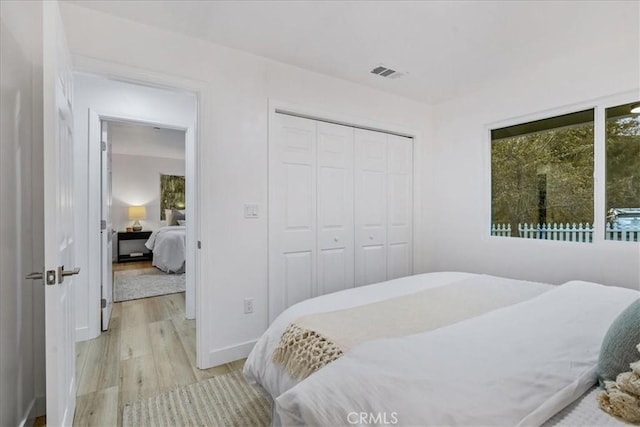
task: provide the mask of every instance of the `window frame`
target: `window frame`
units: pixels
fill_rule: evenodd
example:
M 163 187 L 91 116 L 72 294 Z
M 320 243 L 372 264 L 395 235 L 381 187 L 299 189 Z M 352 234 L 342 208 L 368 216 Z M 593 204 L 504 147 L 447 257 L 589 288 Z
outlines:
M 594 151 L 593 155 L 594 169 L 593 195 L 594 211 L 593 227 L 594 231 L 592 241 L 587 247 L 600 245 L 637 244 L 637 242 L 610 240 L 605 239 L 606 215 L 606 109 L 625 104 L 640 101 L 640 93 L 637 89 L 626 92 L 575 103 L 552 109 L 542 110 L 536 112 L 486 124 L 483 137 L 484 141 L 483 147 L 484 159 L 483 165 L 485 174 L 483 195 L 484 201 L 482 234 L 484 239 L 515 242 L 523 241 L 536 242 L 531 244 L 558 245 L 575 245 L 582 242 L 558 240 L 530 239 L 496 236 L 491 235 L 492 217 L 492 192 L 491 188 L 492 162 L 491 152 L 492 144 L 492 130 L 550 118 L 590 109 L 594 109 Z

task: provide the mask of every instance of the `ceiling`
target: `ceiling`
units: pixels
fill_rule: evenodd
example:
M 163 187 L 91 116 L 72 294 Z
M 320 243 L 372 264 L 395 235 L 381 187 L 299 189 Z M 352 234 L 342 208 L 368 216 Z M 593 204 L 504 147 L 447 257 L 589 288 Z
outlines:
M 578 49 L 609 46 L 622 40 L 638 50 L 639 2 L 633 1 L 169 1 L 94 1 L 70 1 L 70 2 L 139 22 L 203 39 L 311 70 L 431 104 L 441 102 L 478 89 L 540 63 L 551 61 Z M 368 72 L 379 64 L 408 74 L 398 79 L 385 79 Z
M 123 122 L 109 122 L 108 129 L 110 138 L 112 145 L 112 153 L 117 154 L 122 154 L 177 159 L 185 160 L 185 132 L 177 130 L 160 128 L 146 125 Z

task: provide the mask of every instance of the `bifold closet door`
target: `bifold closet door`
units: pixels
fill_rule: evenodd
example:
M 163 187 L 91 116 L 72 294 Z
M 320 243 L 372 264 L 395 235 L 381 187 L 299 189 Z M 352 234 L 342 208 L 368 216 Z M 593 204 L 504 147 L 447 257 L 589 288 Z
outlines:
M 387 280 L 387 175 L 387 134 L 379 132 L 360 129 L 355 129 L 355 245 L 355 285 L 359 286 Z
M 387 280 L 412 275 L 412 241 L 413 179 L 413 139 L 394 135 L 388 135 L 387 150 L 387 233 L 388 246 L 387 251 Z
M 269 275 L 270 321 L 286 308 L 298 302 L 311 297 L 354 287 L 354 222 L 353 203 L 354 128 L 276 113 L 274 117 L 272 138 L 269 149 Z
M 273 115 L 269 143 L 269 317 L 271 321 L 287 307 L 311 297 L 412 274 L 412 140 L 408 138 L 277 113 Z
M 374 131 L 355 129 L 355 270 L 356 286 L 366 285 L 405 276 L 412 274 L 412 226 L 413 192 L 412 187 L 413 139 Z
M 317 235 L 317 294 L 320 295 L 354 287 L 354 216 L 353 207 L 354 129 L 350 127 L 322 122 L 317 122 Z
M 280 114 L 275 114 L 269 149 L 269 317 L 271 321 L 286 308 L 298 302 L 314 296 L 316 289 L 316 140 L 316 121 Z

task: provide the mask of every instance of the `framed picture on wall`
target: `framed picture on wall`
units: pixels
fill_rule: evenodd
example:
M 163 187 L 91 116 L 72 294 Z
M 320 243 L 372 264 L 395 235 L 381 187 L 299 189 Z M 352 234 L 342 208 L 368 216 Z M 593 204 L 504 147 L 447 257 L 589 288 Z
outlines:
M 160 174 L 160 219 L 165 221 L 165 210 L 175 208 L 180 209 L 184 209 L 185 205 L 185 177 L 183 176 Z

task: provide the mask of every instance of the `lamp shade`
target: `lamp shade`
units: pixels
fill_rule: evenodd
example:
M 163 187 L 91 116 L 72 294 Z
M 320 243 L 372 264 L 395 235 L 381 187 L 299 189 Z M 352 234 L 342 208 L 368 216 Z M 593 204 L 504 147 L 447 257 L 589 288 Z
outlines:
M 128 209 L 128 213 L 130 221 L 131 220 L 138 220 L 145 219 L 146 217 L 146 207 L 144 206 L 130 206 Z

